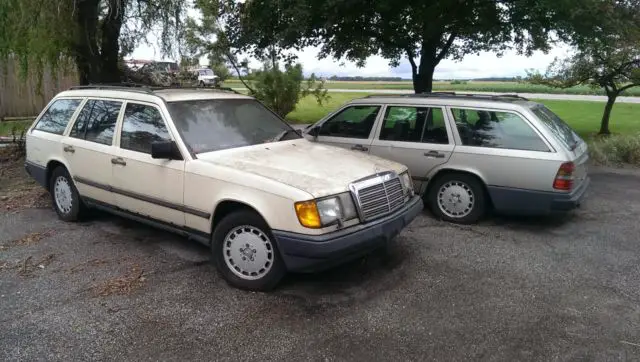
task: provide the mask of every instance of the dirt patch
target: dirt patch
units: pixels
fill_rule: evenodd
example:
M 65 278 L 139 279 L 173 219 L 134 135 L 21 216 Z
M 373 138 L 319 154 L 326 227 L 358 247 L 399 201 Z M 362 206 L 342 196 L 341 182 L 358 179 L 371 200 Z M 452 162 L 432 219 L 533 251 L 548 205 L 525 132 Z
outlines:
M 76 273 L 84 271 L 88 268 L 92 267 L 96 267 L 108 264 L 109 263 L 107 260 L 99 259 L 93 259 L 76 265 L 68 269 L 69 274 L 70 273 Z
M 13 212 L 28 208 L 43 208 L 50 207 L 50 201 L 49 194 L 27 174 L 24 168 L 24 158 L 15 159 L 8 157 L 3 157 L 4 149 L 0 149 L 0 178 L 2 181 L 0 184 L 0 212 Z
M 43 257 L 36 260 L 31 256 L 30 256 L 13 266 L 18 269 L 18 275 L 25 277 L 33 277 L 38 270 L 43 270 L 51 264 L 55 258 L 55 254 L 48 254 Z
M 114 295 L 128 295 L 142 287 L 146 279 L 143 274 L 143 270 L 136 264 L 130 271 L 119 277 L 107 280 L 100 284 L 93 287 L 93 293 L 95 297 L 104 297 Z
M 31 245 L 37 243 L 41 240 L 45 238 L 49 237 L 54 234 L 53 230 L 46 230 L 48 231 L 40 232 L 36 232 L 30 233 L 24 236 L 19 239 L 12 241 L 11 243 L 15 245 Z

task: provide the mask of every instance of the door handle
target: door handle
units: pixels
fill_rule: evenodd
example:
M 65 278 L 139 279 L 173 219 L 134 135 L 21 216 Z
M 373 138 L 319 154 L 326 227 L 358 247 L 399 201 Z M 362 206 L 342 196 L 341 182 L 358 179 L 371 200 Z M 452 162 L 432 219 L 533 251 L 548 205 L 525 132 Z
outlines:
M 74 153 L 75 151 L 75 149 L 71 146 L 68 145 L 63 147 L 64 152 Z
M 355 145 L 351 147 L 351 150 L 366 151 L 368 151 L 368 148 L 358 144 L 359 145 Z
M 446 154 L 440 153 L 437 151 L 430 151 L 425 153 L 424 152 L 424 156 L 428 157 L 437 158 L 444 158 Z
M 113 158 L 111 159 L 111 163 L 115 165 L 119 165 L 126 166 L 126 162 L 122 158 L 118 157 L 117 158 Z

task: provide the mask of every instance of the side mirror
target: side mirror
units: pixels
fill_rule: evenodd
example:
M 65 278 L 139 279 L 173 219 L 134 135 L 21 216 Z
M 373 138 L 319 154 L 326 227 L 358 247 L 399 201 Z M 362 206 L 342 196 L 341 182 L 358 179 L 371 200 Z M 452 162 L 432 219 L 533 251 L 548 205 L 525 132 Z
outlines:
M 179 160 L 183 159 L 177 145 L 174 141 L 168 140 L 170 141 L 156 141 L 152 142 L 151 147 L 151 155 L 153 159 L 160 159 Z
M 318 137 L 320 131 L 320 127 L 319 126 L 315 126 L 311 128 L 310 128 L 307 133 L 315 138 Z

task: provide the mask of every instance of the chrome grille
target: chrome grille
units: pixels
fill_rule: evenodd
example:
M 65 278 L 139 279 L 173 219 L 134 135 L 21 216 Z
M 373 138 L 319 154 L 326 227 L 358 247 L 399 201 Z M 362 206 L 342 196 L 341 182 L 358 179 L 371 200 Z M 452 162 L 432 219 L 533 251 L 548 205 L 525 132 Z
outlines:
M 367 178 L 357 181 L 350 185 L 350 188 L 355 197 L 361 220 L 368 221 L 383 216 L 392 212 L 401 207 L 404 203 L 404 191 L 399 177 L 394 172 L 386 172 L 388 173 L 377 174 Z

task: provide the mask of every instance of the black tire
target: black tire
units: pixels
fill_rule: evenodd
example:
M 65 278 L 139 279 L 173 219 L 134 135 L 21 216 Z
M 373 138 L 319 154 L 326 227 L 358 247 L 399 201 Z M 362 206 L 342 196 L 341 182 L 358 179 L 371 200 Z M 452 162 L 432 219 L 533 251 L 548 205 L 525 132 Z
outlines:
M 446 221 L 463 224 L 470 224 L 475 223 L 483 217 L 486 213 L 486 203 L 487 197 L 482 183 L 475 177 L 471 175 L 462 173 L 447 173 L 437 178 L 429 188 L 427 195 L 427 204 L 434 215 L 439 218 Z M 446 206 L 440 206 L 439 199 L 440 195 L 446 196 L 444 185 L 455 186 L 458 191 L 454 195 L 454 201 L 464 204 L 469 200 L 470 210 L 466 208 L 459 212 L 453 209 L 445 213 Z M 461 191 L 465 193 L 460 195 Z
M 260 215 L 250 210 L 241 210 L 229 214 L 222 219 L 216 227 L 212 236 L 211 250 L 213 255 L 213 262 L 222 278 L 230 285 L 237 288 L 254 291 L 269 291 L 276 287 L 286 273 L 285 267 L 270 228 Z M 238 253 L 242 258 L 249 257 L 253 260 L 254 252 L 258 257 L 263 252 L 272 259 L 263 259 L 265 263 L 264 268 L 269 269 L 263 276 L 245 274 L 244 278 L 237 275 L 243 273 L 238 263 L 234 271 L 225 258 L 225 253 L 233 260 L 231 252 L 236 250 L 234 246 L 238 246 Z M 230 244 L 225 247 L 225 240 L 231 232 L 239 233 L 237 237 L 246 231 L 251 238 L 258 237 L 262 242 L 256 239 L 259 244 L 260 251 L 256 250 L 254 243 L 249 250 L 249 244 L 239 245 Z M 257 264 L 253 264 L 249 267 L 262 267 L 261 262 Z M 256 229 L 260 231 L 261 235 L 256 234 Z M 247 225 L 249 228 L 240 228 Z M 246 249 L 249 255 L 244 254 Z M 266 242 L 262 237 L 268 238 Z M 229 244 L 234 242 L 230 239 Z
M 204 88 L 205 87 L 205 83 L 202 81 L 200 81 L 199 86 Z
M 72 222 L 71 221 L 79 221 L 86 213 L 86 208 L 82 201 L 73 181 L 65 167 L 57 166 L 52 173 L 49 182 L 49 189 L 51 197 L 52 205 L 61 220 Z M 61 208 L 56 199 L 56 182 L 59 180 L 64 183 L 65 181 L 70 188 L 70 200 L 71 208 Z

